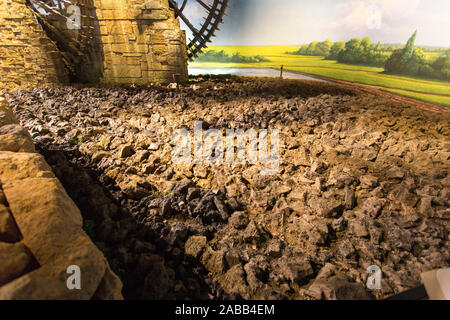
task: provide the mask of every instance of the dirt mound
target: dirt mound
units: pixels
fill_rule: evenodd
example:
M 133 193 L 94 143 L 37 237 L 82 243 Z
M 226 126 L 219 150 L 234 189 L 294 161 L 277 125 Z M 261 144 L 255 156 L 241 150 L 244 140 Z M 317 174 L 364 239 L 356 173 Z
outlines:
M 308 82 L 237 78 L 205 81 L 177 89 L 149 87 L 97 88 L 53 88 L 18 91 L 7 96 L 18 118 L 29 130 L 49 162 L 85 215 L 94 222 L 92 233 L 99 247 L 106 248 L 123 271 L 122 278 L 129 297 L 157 298 L 240 297 L 247 299 L 307 299 L 382 298 L 420 285 L 420 272 L 448 266 L 450 259 L 448 248 L 450 186 L 449 169 L 449 116 L 424 111 L 381 98 L 326 84 Z M 279 129 L 282 146 L 280 151 L 281 164 L 277 175 L 261 176 L 258 165 L 173 165 L 171 157 L 173 131 L 182 128 L 192 130 L 195 120 L 202 120 L 205 128 L 230 129 Z M 102 186 L 88 187 L 79 182 L 76 169 L 68 175 L 50 158 L 59 150 L 79 168 L 89 169 Z M 367 267 L 378 265 L 382 271 L 381 291 L 366 289 Z M 96 192 L 99 188 L 110 200 L 102 202 Z M 88 217 L 91 207 L 100 208 L 93 217 Z M 146 284 L 129 284 L 140 280 Z M 127 280 L 125 274 L 135 275 Z

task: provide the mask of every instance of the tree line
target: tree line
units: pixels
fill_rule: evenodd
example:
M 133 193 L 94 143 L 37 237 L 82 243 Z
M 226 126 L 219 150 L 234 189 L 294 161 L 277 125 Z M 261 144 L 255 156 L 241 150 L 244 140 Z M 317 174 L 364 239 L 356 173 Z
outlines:
M 329 60 L 336 60 L 341 63 L 384 67 L 386 73 L 408 75 L 435 78 L 446 80 L 450 80 L 450 50 L 447 48 L 421 48 L 415 47 L 416 31 L 410 38 L 405 46 L 393 45 L 372 44 L 370 38 L 366 37 L 362 39 L 354 38 L 346 42 L 332 42 L 328 40 L 320 42 L 314 41 L 307 45 L 303 45 L 296 52 L 286 52 L 289 54 L 313 56 L 322 56 Z M 425 52 L 435 52 L 441 54 L 436 60 L 432 61 L 427 60 Z
M 367 37 L 362 39 L 354 38 L 347 42 L 332 42 L 328 40 L 320 42 L 315 41 L 301 47 L 297 51 L 288 53 L 297 55 L 322 56 L 329 60 L 337 60 L 338 62 L 345 63 L 382 67 L 385 63 L 392 51 L 392 47 L 379 44 L 372 44 L 369 38 Z
M 234 63 L 252 63 L 269 62 L 269 60 L 262 56 L 257 55 L 255 56 L 245 56 L 238 52 L 236 52 L 231 55 L 227 53 L 223 50 L 219 51 L 213 50 L 208 50 L 197 57 L 196 61 L 201 62 L 211 62 Z

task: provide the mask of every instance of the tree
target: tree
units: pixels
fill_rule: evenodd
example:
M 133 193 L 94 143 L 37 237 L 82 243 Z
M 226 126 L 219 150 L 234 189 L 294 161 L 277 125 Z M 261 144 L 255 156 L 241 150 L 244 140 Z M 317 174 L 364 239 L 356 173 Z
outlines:
M 415 46 L 415 42 L 417 35 L 417 29 L 412 36 L 409 39 L 404 49 L 404 56 L 407 58 L 411 58 L 413 55 Z
M 407 61 L 405 65 L 404 72 L 405 74 L 412 75 L 420 75 L 423 71 L 426 65 L 427 65 L 425 55 L 422 49 L 418 48 L 413 48 L 411 55 L 409 58 L 405 55 L 405 57 Z
M 375 51 L 379 51 L 381 46 L 380 42 L 378 42 L 374 49 Z
M 316 49 L 315 55 L 322 56 L 324 56 L 325 57 L 329 55 L 332 44 L 330 40 L 326 40 L 317 44 Z
M 269 60 L 260 55 L 254 56 L 244 56 L 238 52 L 233 53 L 231 56 L 223 50 L 219 51 L 212 50 L 208 50 L 197 57 L 196 61 L 207 62 L 213 62 L 236 63 L 251 63 L 268 62 Z
M 406 62 L 405 60 L 404 53 L 403 49 L 396 49 L 391 55 L 386 62 L 385 67 L 385 72 L 389 73 L 398 74 L 403 74 Z
M 444 55 L 439 57 L 431 66 L 434 75 L 439 78 L 445 80 L 450 80 L 450 54 L 446 54 Z
M 385 67 L 385 71 L 388 73 L 400 74 L 415 75 L 422 75 L 425 73 L 429 73 L 430 68 L 427 67 L 427 64 L 423 50 L 415 47 L 415 42 L 417 34 L 417 29 L 412 36 L 408 40 L 404 48 L 403 49 L 395 50 L 386 62 Z
M 314 41 L 312 42 L 308 45 L 304 45 L 300 47 L 297 51 L 293 52 L 286 52 L 289 54 L 303 55 L 314 56 L 324 56 L 324 57 L 328 55 L 332 46 L 332 42 L 329 40 L 325 40 L 327 41 L 320 42 Z
M 364 51 L 368 52 L 370 49 L 370 47 L 371 43 L 370 38 L 366 37 L 364 38 L 363 38 L 361 42 L 361 46 L 363 47 Z
M 392 50 L 391 46 L 383 46 L 379 43 L 376 45 L 371 43 L 370 38 L 366 37 L 362 39 L 354 38 L 347 42 L 339 42 L 333 43 L 329 40 L 318 42 L 316 41 L 306 45 L 301 46 L 296 52 L 287 52 L 287 54 L 305 55 L 312 56 L 322 56 L 329 60 L 336 60 L 342 63 L 360 64 L 381 67 L 383 67 Z
M 306 54 L 309 55 L 314 55 L 314 54 L 316 51 L 318 42 L 316 41 L 314 41 L 310 43 L 306 51 Z
M 335 42 L 331 48 L 329 54 L 326 58 L 326 59 L 331 60 L 337 60 L 340 53 L 345 50 L 345 42 Z
M 361 40 L 357 38 L 353 38 L 345 44 L 345 50 L 340 53 L 338 57 L 338 61 L 344 63 L 360 63 L 364 61 L 364 50 L 361 44 Z

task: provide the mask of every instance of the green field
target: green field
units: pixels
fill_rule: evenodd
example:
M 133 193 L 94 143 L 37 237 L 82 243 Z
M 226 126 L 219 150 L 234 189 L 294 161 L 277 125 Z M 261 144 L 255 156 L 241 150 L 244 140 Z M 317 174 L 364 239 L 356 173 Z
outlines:
M 385 91 L 401 95 L 408 97 L 414 98 L 419 100 L 437 104 L 445 105 L 446 106 L 450 106 L 450 96 L 442 96 L 430 94 L 426 94 L 407 91 L 403 90 L 393 89 L 382 89 Z
M 354 82 L 381 87 L 391 92 L 424 101 L 445 106 L 450 107 L 450 84 L 449 82 L 383 74 L 383 68 L 367 66 L 351 65 L 339 63 L 335 61 L 326 60 L 322 57 L 300 56 L 285 54 L 297 50 L 298 46 L 211 46 L 207 49 L 217 51 L 224 50 L 226 53 L 231 54 L 238 52 L 245 56 L 254 56 L 258 55 L 266 57 L 271 62 L 249 63 L 232 63 L 194 62 L 190 63 L 190 67 L 203 68 L 231 68 L 262 67 L 279 68 L 282 64 L 286 70 L 341 80 Z

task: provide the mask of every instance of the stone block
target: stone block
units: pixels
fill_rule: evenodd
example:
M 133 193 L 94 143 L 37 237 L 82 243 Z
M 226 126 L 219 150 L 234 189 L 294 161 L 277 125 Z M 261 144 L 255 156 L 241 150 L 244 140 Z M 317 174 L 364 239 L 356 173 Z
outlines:
M 26 152 L 35 152 L 34 144 L 30 135 L 24 128 L 17 124 L 11 124 L 0 127 L 0 151 Z
M 21 243 L 12 244 L 0 242 L 0 286 L 4 285 L 4 284 L 9 282 L 22 275 L 30 264 L 32 260 L 32 256 L 28 249 Z
M 36 178 L 43 177 L 54 178 L 54 175 L 50 167 L 41 155 L 36 153 L 20 153 L 1 151 L 0 154 L 0 181 L 4 182 L 30 178 Z
M 20 233 L 12 216 L 8 208 L 4 205 L 0 203 L 0 241 L 13 243 L 20 241 Z

